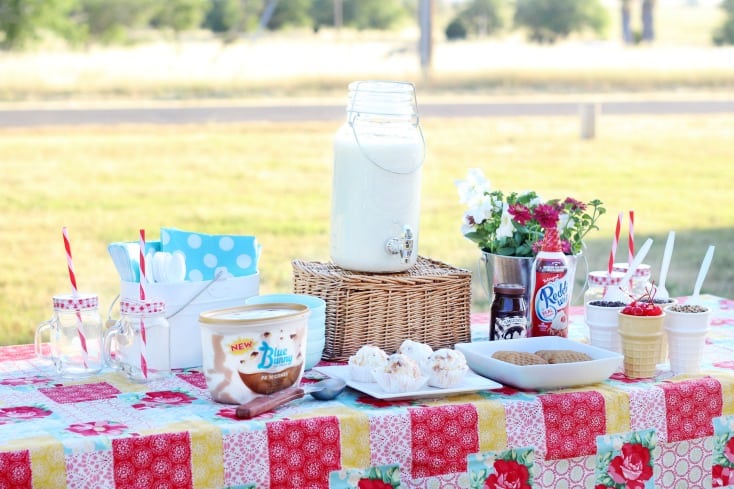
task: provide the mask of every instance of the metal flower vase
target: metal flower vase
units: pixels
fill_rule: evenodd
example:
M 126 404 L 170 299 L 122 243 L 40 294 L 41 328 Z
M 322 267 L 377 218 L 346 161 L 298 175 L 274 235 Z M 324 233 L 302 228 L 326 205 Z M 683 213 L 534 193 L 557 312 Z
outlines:
M 486 252 L 482 252 L 482 256 L 480 260 L 484 265 L 480 267 L 480 279 L 491 304 L 493 300 L 493 286 L 502 283 L 511 283 L 520 284 L 525 287 L 525 299 L 528 305 L 530 304 L 530 292 L 534 257 L 524 257 L 504 256 Z M 570 276 L 574 277 L 569 286 L 569 293 L 573 303 L 576 299 L 573 294 L 577 265 L 580 259 L 584 264 L 586 269 L 583 276 L 587 277 L 588 264 L 584 255 L 580 253 L 576 255 L 567 255 Z M 485 268 L 486 276 L 482 277 L 481 268 Z M 585 283 L 580 292 L 584 293 Z M 531 310 L 528 306 L 528 316 Z

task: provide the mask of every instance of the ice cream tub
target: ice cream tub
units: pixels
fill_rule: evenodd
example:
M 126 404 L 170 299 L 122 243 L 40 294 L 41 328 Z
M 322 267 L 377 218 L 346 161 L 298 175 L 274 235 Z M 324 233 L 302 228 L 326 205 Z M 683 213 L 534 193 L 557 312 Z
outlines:
M 208 388 L 214 401 L 231 404 L 242 404 L 258 396 L 271 394 L 298 384 L 304 372 L 307 338 L 309 309 L 306 305 L 291 303 L 268 303 L 205 311 L 198 315 L 202 341 L 202 366 Z

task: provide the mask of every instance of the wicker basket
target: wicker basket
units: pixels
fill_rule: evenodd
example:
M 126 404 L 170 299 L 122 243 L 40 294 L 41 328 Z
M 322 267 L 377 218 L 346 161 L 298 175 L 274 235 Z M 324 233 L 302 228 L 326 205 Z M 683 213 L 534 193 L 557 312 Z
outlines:
M 374 274 L 349 271 L 329 263 L 292 261 L 294 292 L 319 296 L 326 301 L 326 343 L 322 358 L 331 361 L 345 361 L 365 344 L 373 344 L 392 354 L 406 338 L 428 344 L 435 349 L 453 347 L 455 343 L 470 341 L 471 272 L 420 256 L 416 264 L 404 273 Z

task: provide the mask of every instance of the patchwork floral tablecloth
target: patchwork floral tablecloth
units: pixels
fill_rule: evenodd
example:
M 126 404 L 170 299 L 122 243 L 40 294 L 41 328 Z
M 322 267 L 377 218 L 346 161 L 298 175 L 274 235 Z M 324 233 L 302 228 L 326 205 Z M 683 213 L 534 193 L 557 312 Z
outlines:
M 704 299 L 714 310 L 703 372 L 699 376 L 675 377 L 662 368 L 655 380 L 633 381 L 618 373 L 604 383 L 573 389 L 543 392 L 521 391 L 508 387 L 442 399 L 386 402 L 349 390 L 335 401 L 324 402 L 302 399 L 250 421 L 236 420 L 233 406 L 212 403 L 200 370 L 176 371 L 172 378 L 146 385 L 130 383 L 121 374 L 109 373 L 74 383 L 53 378 L 47 365 L 34 358 L 32 345 L 0 347 L 0 489 L 53 488 L 125 489 L 130 488 L 322 488 L 327 489 L 364 488 L 683 488 L 724 487 L 734 482 L 734 301 L 708 296 Z M 580 308 L 573 311 L 572 337 L 582 341 L 586 333 Z M 472 315 L 473 336 L 480 339 L 489 320 L 486 312 Z M 319 376 L 308 372 L 306 383 Z

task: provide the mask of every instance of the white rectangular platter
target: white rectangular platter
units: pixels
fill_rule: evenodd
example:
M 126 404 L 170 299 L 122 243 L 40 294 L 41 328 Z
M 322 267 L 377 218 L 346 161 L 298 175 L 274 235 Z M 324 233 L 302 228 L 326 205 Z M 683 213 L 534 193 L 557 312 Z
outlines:
M 351 378 L 348 365 L 322 366 L 313 367 L 315 370 L 330 377 L 335 377 L 343 379 L 349 387 L 378 399 L 389 400 L 403 400 L 437 398 L 492 389 L 501 388 L 501 384 L 482 376 L 478 375 L 470 370 L 466 374 L 462 382 L 453 388 L 439 388 L 428 386 L 414 391 L 395 393 L 389 393 L 382 390 L 377 383 L 358 382 Z
M 523 389 L 544 390 L 592 384 L 600 382 L 610 377 L 622 365 L 623 355 L 586 344 L 559 337 L 534 337 L 508 340 L 472 342 L 455 344 L 455 348 L 464 354 L 470 368 L 480 374 L 504 384 Z M 542 349 L 551 349 L 574 350 L 588 354 L 592 359 L 591 361 L 557 364 L 519 366 L 492 358 L 492 354 L 497 351 L 520 351 L 533 353 Z

